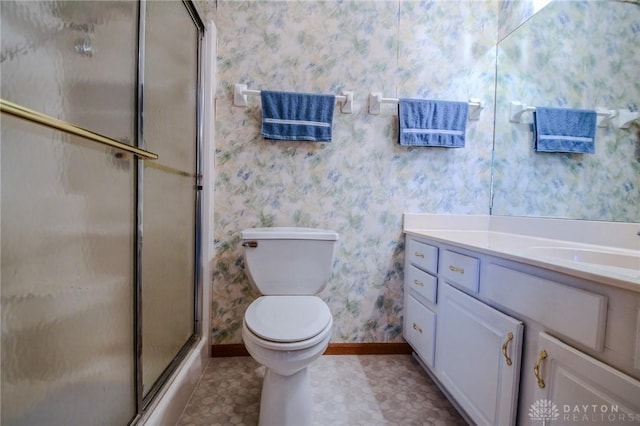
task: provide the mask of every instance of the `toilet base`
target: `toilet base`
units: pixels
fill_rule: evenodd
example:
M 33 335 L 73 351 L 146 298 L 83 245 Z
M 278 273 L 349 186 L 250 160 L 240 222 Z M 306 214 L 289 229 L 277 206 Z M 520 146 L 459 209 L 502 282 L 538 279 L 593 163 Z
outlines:
M 311 426 L 311 393 L 308 369 L 304 368 L 295 374 L 288 376 L 280 375 L 269 369 L 266 370 L 262 390 L 259 419 L 259 426 Z

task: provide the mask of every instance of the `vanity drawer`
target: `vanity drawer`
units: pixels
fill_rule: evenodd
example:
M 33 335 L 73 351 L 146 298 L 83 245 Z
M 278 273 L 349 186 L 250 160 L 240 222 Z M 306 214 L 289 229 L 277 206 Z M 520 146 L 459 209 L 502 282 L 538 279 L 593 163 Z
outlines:
M 438 255 L 438 248 L 418 241 L 409 237 L 408 236 L 406 248 L 406 255 L 410 262 L 412 264 L 424 270 L 435 274 L 437 273 Z
M 443 250 L 440 255 L 440 263 L 439 268 L 441 276 L 451 282 L 459 285 L 467 289 L 477 293 L 479 285 L 479 259 L 447 250 Z
M 435 348 L 436 318 L 436 314 L 421 304 L 412 295 L 407 295 L 406 299 L 404 329 L 404 337 L 417 353 L 427 366 L 434 368 Z
M 406 273 L 405 281 L 406 285 L 405 289 L 412 289 L 429 301 L 435 304 L 436 303 L 437 285 L 437 278 L 413 266 L 410 266 Z

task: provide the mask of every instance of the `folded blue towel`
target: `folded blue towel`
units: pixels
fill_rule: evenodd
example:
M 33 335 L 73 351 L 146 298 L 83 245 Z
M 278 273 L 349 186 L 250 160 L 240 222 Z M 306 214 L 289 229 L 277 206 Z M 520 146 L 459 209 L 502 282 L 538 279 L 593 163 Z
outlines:
M 268 139 L 312 141 L 325 141 L 330 142 L 332 138 L 332 123 L 335 104 L 335 95 L 326 95 L 286 92 L 267 91 L 261 90 L 262 114 L 262 136 Z
M 415 99 L 399 99 L 399 144 L 405 146 L 463 147 L 465 146 L 465 135 L 468 107 L 468 103 L 464 102 L 421 100 Z
M 595 154 L 595 141 L 597 114 L 595 111 L 588 110 L 557 108 L 537 107 L 534 113 L 534 147 L 536 151 L 547 152 L 588 153 Z

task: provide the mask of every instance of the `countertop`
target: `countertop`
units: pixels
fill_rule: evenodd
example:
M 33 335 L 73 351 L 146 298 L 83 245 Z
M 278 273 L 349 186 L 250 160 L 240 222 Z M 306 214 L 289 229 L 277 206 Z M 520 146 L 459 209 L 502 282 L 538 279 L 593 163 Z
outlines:
M 427 215 L 405 214 L 405 233 L 429 239 L 435 241 L 553 271 L 640 293 L 640 237 L 634 235 L 638 240 L 638 250 L 628 244 L 636 244 L 633 238 L 626 237 L 629 243 L 622 247 L 590 243 L 594 240 L 589 238 L 589 230 L 594 228 L 585 223 L 568 223 L 572 222 L 585 222 L 563 220 L 559 223 L 541 222 L 545 231 L 557 225 L 566 230 L 574 226 L 579 228 L 571 230 L 573 239 L 563 239 L 569 235 L 563 230 L 555 230 L 560 238 L 547 238 L 535 236 L 535 228 L 540 225 L 540 220 L 527 221 L 528 218 L 520 218 L 508 226 L 498 223 L 500 219 L 486 216 L 470 215 Z M 616 223 L 614 227 L 604 230 L 605 234 L 613 232 L 635 232 L 639 224 L 630 224 L 626 227 Z M 618 242 L 624 239 L 605 235 L 611 239 L 603 242 Z M 518 232 L 518 228 L 526 230 L 526 234 Z M 501 232 L 511 229 L 516 232 Z M 513 222 L 513 218 L 507 219 Z

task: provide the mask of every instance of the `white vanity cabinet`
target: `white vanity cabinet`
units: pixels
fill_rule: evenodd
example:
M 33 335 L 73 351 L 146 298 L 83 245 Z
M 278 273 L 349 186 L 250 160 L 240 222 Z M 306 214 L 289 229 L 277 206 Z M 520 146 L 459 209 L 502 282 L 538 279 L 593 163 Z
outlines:
M 403 335 L 421 360 L 471 420 L 480 425 L 494 425 L 503 426 L 514 424 L 517 405 L 523 328 L 522 323 L 467 295 L 453 286 L 477 293 L 479 282 L 479 259 L 447 248 L 443 249 L 418 238 L 407 235 L 405 255 L 405 303 Z
M 601 425 L 640 424 L 640 293 L 623 289 L 476 250 L 441 239 L 406 233 L 404 335 L 438 385 L 468 420 L 480 426 L 597 424 Z
M 439 286 L 439 312 L 437 336 L 437 362 L 436 375 L 443 385 L 457 402 L 478 425 L 509 425 L 514 423 L 516 415 L 523 327 L 522 323 L 455 289 L 448 284 L 444 283 Z

